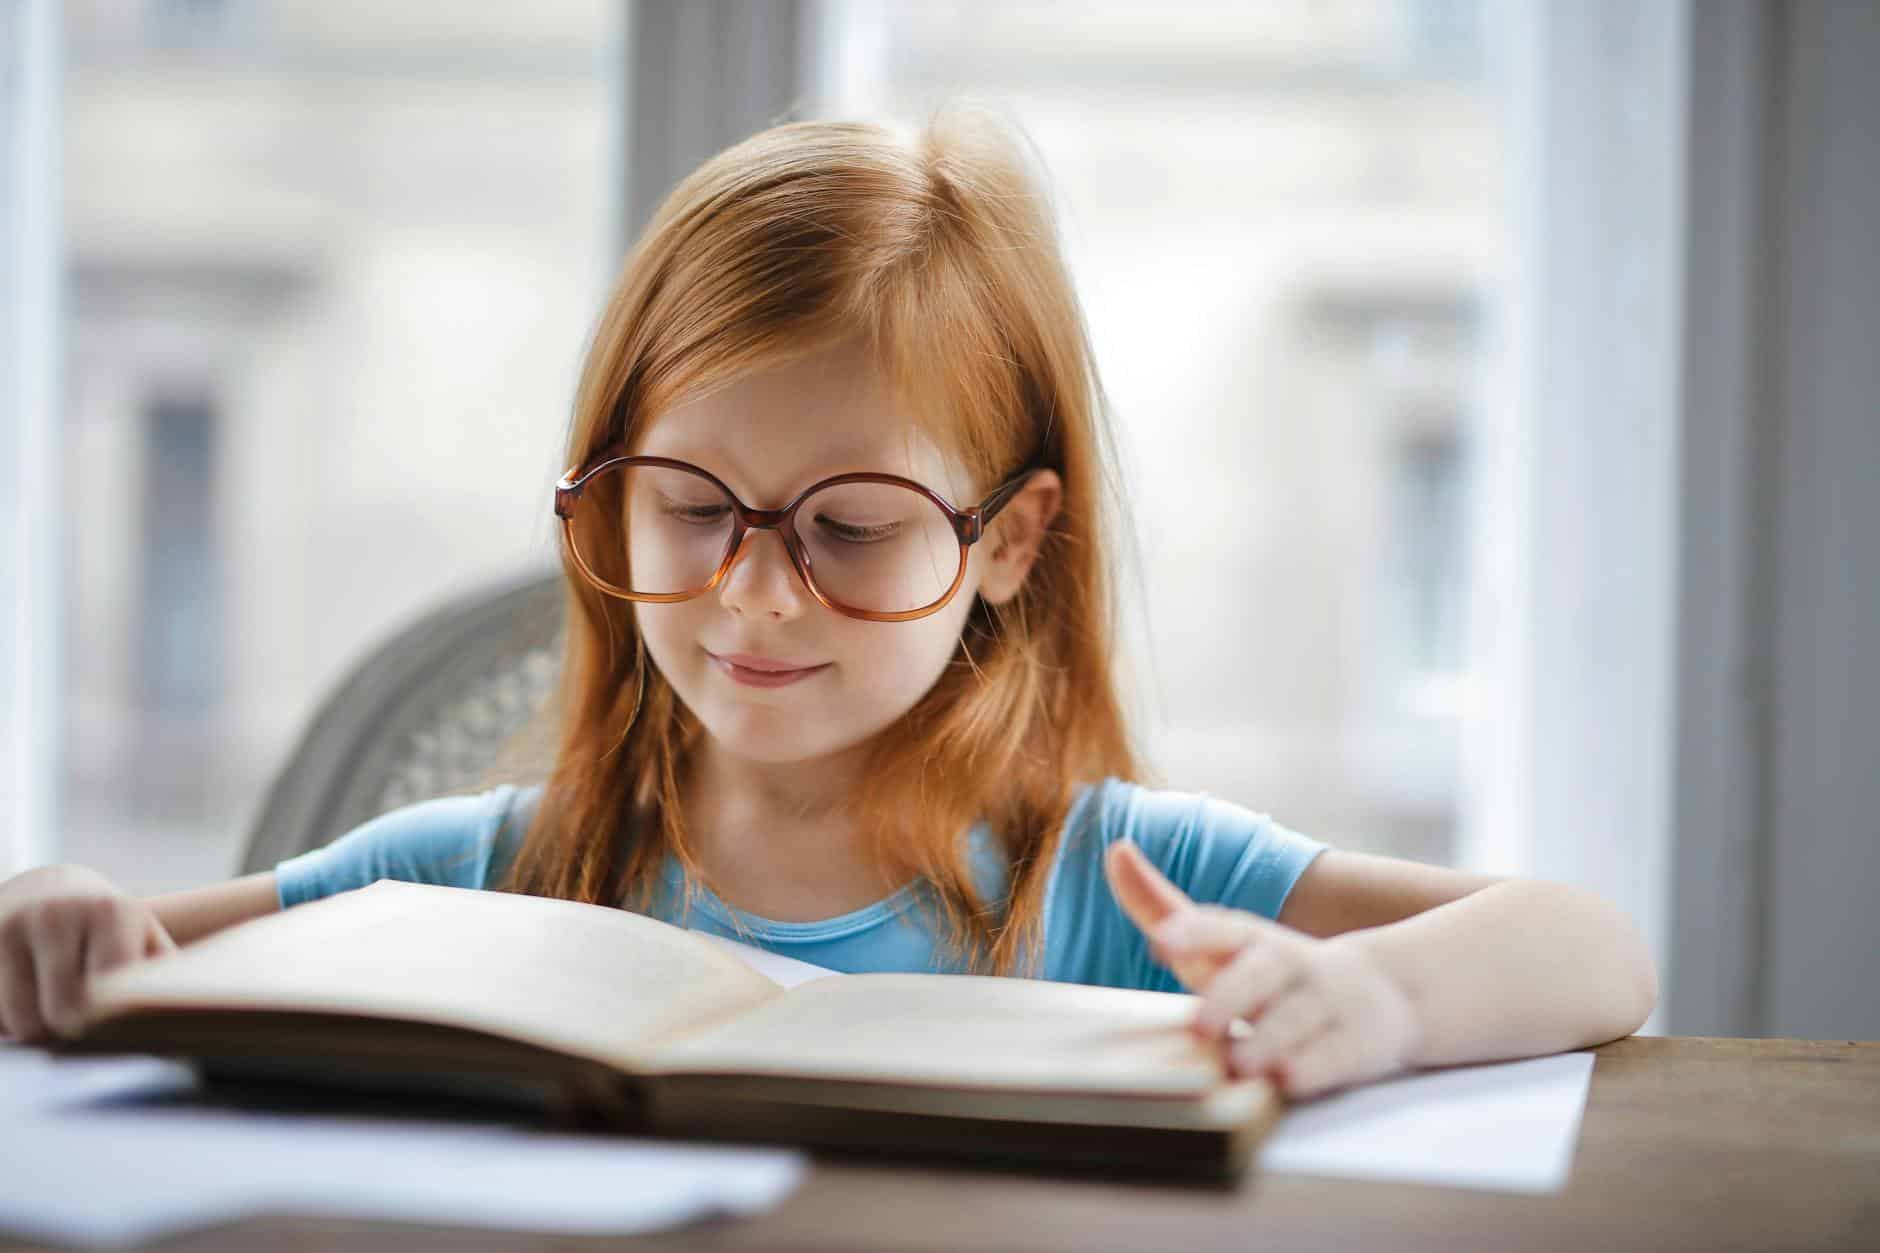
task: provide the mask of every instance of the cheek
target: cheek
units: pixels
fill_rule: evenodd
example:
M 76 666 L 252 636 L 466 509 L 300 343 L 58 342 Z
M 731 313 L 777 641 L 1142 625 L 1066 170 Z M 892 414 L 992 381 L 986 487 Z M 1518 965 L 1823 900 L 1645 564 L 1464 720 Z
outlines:
M 869 630 L 858 635 L 841 654 L 846 668 L 867 687 L 902 689 L 919 682 L 924 675 L 929 682 L 937 666 L 944 663 L 948 649 L 946 640 L 936 638 L 931 631 L 922 631 L 915 623 L 870 624 Z
M 848 680 L 858 692 L 867 693 L 871 703 L 894 704 L 901 713 L 914 704 L 939 679 L 956 653 L 965 615 L 950 603 L 941 613 L 911 622 L 856 624 L 864 629 L 851 633 L 842 651 Z
M 672 605 L 636 604 L 636 624 L 652 662 L 670 678 L 683 671 L 687 660 L 688 646 L 694 646 L 697 635 L 690 620 L 689 603 Z

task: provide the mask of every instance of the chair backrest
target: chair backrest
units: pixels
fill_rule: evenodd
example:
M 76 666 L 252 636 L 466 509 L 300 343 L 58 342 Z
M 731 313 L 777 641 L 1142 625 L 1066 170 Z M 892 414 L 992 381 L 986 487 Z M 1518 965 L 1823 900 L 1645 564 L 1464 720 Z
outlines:
M 278 861 L 324 844 L 373 817 L 405 804 L 474 787 L 498 761 L 499 753 L 551 695 L 559 671 L 564 607 L 561 574 L 531 573 L 442 606 L 400 631 L 361 660 L 322 706 L 276 776 L 247 841 L 242 873 L 271 869 Z

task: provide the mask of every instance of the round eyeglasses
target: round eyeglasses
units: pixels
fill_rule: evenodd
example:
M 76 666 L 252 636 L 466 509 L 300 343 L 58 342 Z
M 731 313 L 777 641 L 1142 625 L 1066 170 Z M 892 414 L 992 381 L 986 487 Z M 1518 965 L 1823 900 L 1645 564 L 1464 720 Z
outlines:
M 698 466 L 671 458 L 626 455 L 617 445 L 556 483 L 554 502 L 569 554 L 584 577 L 603 593 L 639 602 L 679 602 L 709 592 L 725 579 L 749 531 L 774 530 L 780 535 L 797 575 L 819 603 L 845 616 L 872 621 L 906 621 L 930 615 L 948 604 L 964 581 L 968 549 L 983 536 L 985 528 L 1040 467 L 1033 465 L 1007 481 L 977 506 L 962 511 L 914 480 L 881 473 L 845 473 L 812 484 L 782 509 L 762 510 L 745 505 L 715 476 Z

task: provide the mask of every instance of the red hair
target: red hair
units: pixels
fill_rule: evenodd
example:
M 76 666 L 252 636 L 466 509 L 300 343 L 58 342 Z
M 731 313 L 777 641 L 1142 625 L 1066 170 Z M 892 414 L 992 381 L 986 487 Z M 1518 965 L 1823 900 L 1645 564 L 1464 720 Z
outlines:
M 1113 676 L 1118 613 L 1109 558 L 1123 530 L 1110 515 L 1116 473 L 1105 406 L 1080 309 L 1059 252 L 1050 209 L 1019 148 L 996 126 L 954 112 L 907 141 L 870 124 L 796 123 L 769 129 L 712 158 L 673 190 L 626 261 L 582 371 L 566 456 L 576 466 L 615 440 L 631 442 L 652 416 L 733 379 L 859 337 L 898 399 L 981 482 L 996 482 L 1035 459 L 1061 476 L 1064 502 L 1019 593 L 1005 604 L 972 606 L 952 663 L 919 702 L 871 743 L 855 813 L 875 836 L 880 868 L 896 882 L 918 876 L 935 888 L 954 953 L 971 969 L 1014 973 L 1036 953 L 1045 882 L 1066 813 L 1080 783 L 1141 773 Z M 564 554 L 569 614 L 556 755 L 537 814 L 504 885 L 507 889 L 599 903 L 646 906 L 668 853 L 697 881 L 679 796 L 686 755 L 703 731 L 639 648 L 631 604 L 593 590 Z M 984 818 L 1010 858 L 1009 894 L 1003 903 L 978 899 L 962 834 Z

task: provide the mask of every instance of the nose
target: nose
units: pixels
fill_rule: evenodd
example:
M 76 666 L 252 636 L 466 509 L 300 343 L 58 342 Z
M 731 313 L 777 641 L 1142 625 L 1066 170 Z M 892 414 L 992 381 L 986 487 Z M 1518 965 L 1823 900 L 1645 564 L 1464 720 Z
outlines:
M 805 610 L 808 592 L 799 579 L 781 535 L 777 531 L 754 530 L 746 533 L 719 588 L 721 604 L 736 615 L 763 615 L 774 620 L 789 620 L 800 616 Z

